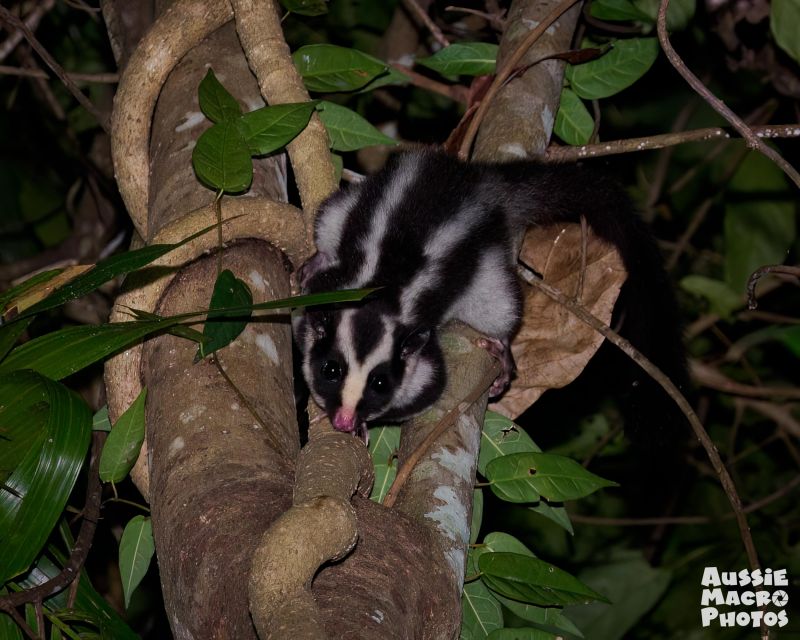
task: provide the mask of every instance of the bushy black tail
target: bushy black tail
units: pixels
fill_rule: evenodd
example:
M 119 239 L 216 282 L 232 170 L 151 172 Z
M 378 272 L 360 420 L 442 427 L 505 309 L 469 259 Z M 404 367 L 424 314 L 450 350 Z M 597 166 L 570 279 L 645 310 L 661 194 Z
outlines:
M 542 225 L 568 221 L 578 222 L 583 215 L 596 234 L 617 247 L 628 274 L 615 309 L 613 326 L 664 373 L 684 393 L 689 387 L 682 333 L 674 292 L 655 241 L 645 224 L 635 212 L 628 197 L 617 183 L 588 167 L 576 166 L 535 166 L 525 165 L 510 165 L 503 170 L 512 181 L 526 185 L 524 196 L 531 213 L 530 222 Z M 685 417 L 675 403 L 653 378 L 620 351 L 614 358 L 614 375 L 619 375 L 623 397 L 621 402 L 626 421 L 626 430 L 634 442 L 660 447 L 684 439 Z

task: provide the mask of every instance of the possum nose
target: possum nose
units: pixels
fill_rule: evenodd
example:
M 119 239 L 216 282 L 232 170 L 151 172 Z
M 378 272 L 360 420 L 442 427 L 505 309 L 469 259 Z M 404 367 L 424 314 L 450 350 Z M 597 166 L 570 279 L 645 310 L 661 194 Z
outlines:
M 352 432 L 356 429 L 357 421 L 356 416 L 353 410 L 342 407 L 340 407 L 336 412 L 333 419 L 333 425 L 336 430 L 344 432 Z

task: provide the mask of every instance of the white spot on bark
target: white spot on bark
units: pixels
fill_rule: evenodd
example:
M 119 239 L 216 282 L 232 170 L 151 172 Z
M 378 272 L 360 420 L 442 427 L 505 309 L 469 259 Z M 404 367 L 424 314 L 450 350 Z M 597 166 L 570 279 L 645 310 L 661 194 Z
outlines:
M 527 158 L 527 154 L 524 148 L 521 144 L 517 143 L 507 143 L 502 145 L 501 144 L 499 151 L 503 154 L 510 156 L 510 157 Z
M 280 361 L 275 343 L 268 334 L 258 334 L 255 339 L 256 344 L 261 351 L 269 358 L 274 365 L 279 366 Z
M 550 108 L 546 105 L 544 105 L 541 114 L 541 120 L 543 128 L 547 134 L 548 138 L 552 132 L 555 118 L 553 113 Z
M 443 503 L 424 515 L 426 518 L 435 521 L 441 534 L 454 542 L 445 552 L 446 558 L 456 576 L 463 577 L 465 569 L 465 550 L 469 540 L 469 526 L 466 505 L 461 502 L 453 489 L 448 486 L 440 486 L 434 492 L 434 497 Z
M 184 117 L 184 120 L 175 128 L 175 132 L 179 133 L 193 128 L 204 121 L 205 117 L 203 113 L 199 111 L 194 112 L 187 112 Z
M 171 443 L 169 447 L 168 454 L 169 457 L 176 455 L 179 451 L 183 449 L 185 445 L 184 439 L 180 436 L 177 436 Z
M 199 417 L 206 411 L 207 407 L 201 404 L 198 404 L 182 412 L 179 416 L 179 418 L 184 425 L 195 420 Z
M 431 457 L 439 462 L 439 464 L 455 475 L 465 481 L 471 479 L 474 456 L 469 454 L 465 449 L 461 448 L 451 451 L 444 447 L 438 451 L 433 453 Z
M 240 406 L 238 403 L 234 402 L 230 405 L 231 410 L 236 411 L 238 411 L 240 407 Z
M 372 614 L 370 614 L 371 619 L 372 619 L 380 625 L 383 621 L 385 616 L 384 612 L 376 608 Z
M 262 275 L 254 269 L 248 274 L 248 278 L 255 288 L 262 293 L 266 292 L 267 285 Z

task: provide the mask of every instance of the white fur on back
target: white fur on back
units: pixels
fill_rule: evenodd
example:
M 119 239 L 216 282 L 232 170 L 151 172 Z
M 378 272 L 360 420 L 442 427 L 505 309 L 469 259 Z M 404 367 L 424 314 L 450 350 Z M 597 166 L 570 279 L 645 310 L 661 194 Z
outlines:
M 347 218 L 358 199 L 358 191 L 354 189 L 339 194 L 328 203 L 324 207 L 317 217 L 315 232 L 315 240 L 317 249 L 331 257 L 336 256 Z

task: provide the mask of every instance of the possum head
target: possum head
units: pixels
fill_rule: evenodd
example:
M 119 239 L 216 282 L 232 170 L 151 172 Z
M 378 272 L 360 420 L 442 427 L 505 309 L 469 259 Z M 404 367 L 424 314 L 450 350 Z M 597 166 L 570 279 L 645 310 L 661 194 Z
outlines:
M 303 357 L 302 369 L 313 398 L 329 417 L 336 430 L 354 433 L 366 438 L 366 423 L 377 420 L 396 421 L 413 416 L 430 406 L 442 392 L 445 380 L 443 358 L 433 328 L 404 326 L 378 303 L 368 303 L 356 307 L 309 310 L 295 320 L 295 335 Z

